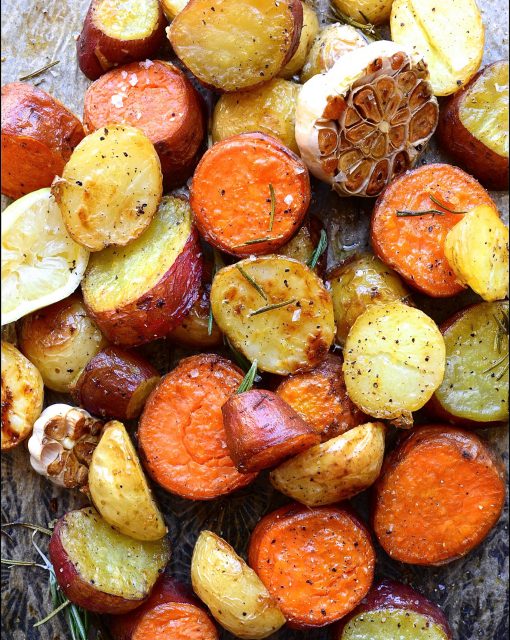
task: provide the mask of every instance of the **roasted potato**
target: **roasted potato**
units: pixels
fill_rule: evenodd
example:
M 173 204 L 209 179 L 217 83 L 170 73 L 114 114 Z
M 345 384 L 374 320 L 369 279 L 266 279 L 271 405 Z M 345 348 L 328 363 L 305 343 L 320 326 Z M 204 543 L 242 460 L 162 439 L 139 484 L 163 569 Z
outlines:
M 60 175 L 73 150 L 85 135 L 81 122 L 60 102 L 42 90 L 27 83 L 13 82 L 3 86 L 1 90 L 2 109 L 1 114 L 1 190 L 4 195 L 15 199 L 42 188 L 49 187 L 56 175 Z M 34 112 L 39 117 L 33 117 Z
M 336 328 L 336 339 L 339 345 L 344 345 L 348 334 L 356 319 L 372 304 L 379 302 L 408 301 L 410 297 L 408 292 L 398 274 L 373 255 L 366 253 L 353 256 L 327 274 L 327 284 L 331 288 Z
M 307 267 L 296 260 L 281 256 L 269 255 L 246 259 L 222 269 L 215 275 L 211 291 L 211 304 L 214 317 L 220 328 L 235 348 L 251 361 L 257 360 L 259 370 L 283 375 L 311 369 L 324 359 L 332 343 L 334 336 L 333 308 L 331 298 L 320 279 Z
M 52 193 L 59 206 L 66 228 L 73 239 L 91 251 L 99 251 L 111 245 L 123 246 L 140 236 L 150 223 L 160 203 L 162 194 L 162 177 L 160 161 L 150 140 L 138 129 L 125 125 L 115 125 L 102 128 L 85 137 L 76 148 L 65 167 L 61 177 L 55 179 L 52 186 Z
M 123 424 L 115 420 L 106 424 L 100 440 L 93 453 L 89 471 L 89 488 L 92 501 L 103 518 L 117 531 L 137 540 L 152 541 L 161 539 L 167 531 L 163 518 L 155 502 L 140 463 L 135 449 Z
M 286 458 L 297 454 L 320 442 L 320 435 L 289 405 L 273 392 L 260 389 L 253 389 L 231 396 L 222 406 L 223 424 L 225 429 L 226 441 L 230 455 L 240 473 L 257 472 L 274 466 Z
M 366 417 L 350 399 L 347 393 L 342 368 L 343 360 L 340 355 L 328 354 L 324 361 L 310 371 L 290 376 L 281 382 L 275 392 L 296 411 L 304 420 L 310 424 L 321 437 L 322 441 L 335 437 L 367 421 Z
M 509 267 L 509 230 L 500 218 L 496 209 L 486 205 L 481 205 L 467 212 L 458 223 L 447 234 L 444 247 L 445 255 L 454 272 L 461 283 L 469 286 L 486 301 L 495 301 L 508 297 L 509 289 L 508 277 Z
M 509 340 L 508 336 L 509 316 L 509 308 L 508 301 L 473 305 L 459 312 L 440 326 L 446 346 L 446 367 L 444 379 L 426 408 L 440 418 L 462 424 L 473 420 L 479 427 L 491 422 L 508 420 L 509 414 L 508 400 L 509 386 Z
M 180 11 L 182 11 L 187 4 L 189 0 L 160 0 L 161 7 L 166 17 L 169 21 L 173 20 Z
M 322 252 L 317 261 L 313 269 L 319 276 L 323 275 L 326 267 L 327 257 L 327 235 L 319 219 L 314 217 L 308 217 L 293 238 L 278 250 L 278 254 L 286 256 L 297 260 L 309 266 L 320 243 L 325 242 L 322 246 Z
M 365 46 L 368 42 L 364 35 L 353 27 L 345 24 L 335 23 L 323 28 L 316 37 L 307 55 L 300 77 L 301 83 L 305 82 L 315 75 L 327 72 L 341 56 L 350 51 Z
M 376 25 L 380 25 L 389 21 L 393 0 L 331 0 L 332 5 L 343 15 L 356 21 L 362 24 L 367 22 Z
M 230 92 L 250 88 L 266 82 L 277 74 L 292 57 L 298 48 L 303 19 L 302 0 L 282 0 L 278 2 L 271 0 L 216 0 L 213 4 L 208 0 L 191 0 L 175 18 L 167 30 L 168 37 L 177 56 L 204 85 L 217 90 Z
M 212 127 L 212 135 L 214 143 L 239 133 L 259 131 L 280 139 L 288 148 L 297 153 L 298 149 L 295 139 L 294 130 L 296 101 L 299 90 L 299 85 L 280 78 L 274 78 L 262 86 L 246 91 L 227 94 L 220 97 L 214 109 Z
M 58 520 L 53 530 L 48 549 L 57 582 L 65 595 L 70 601 L 85 609 L 99 613 L 120 614 L 136 608 L 148 597 L 157 579 L 169 560 L 170 548 L 166 538 L 155 541 L 139 541 L 116 531 L 91 507 L 68 512 Z
M 509 64 L 507 60 L 501 60 L 487 66 L 475 75 L 469 83 L 451 97 L 441 110 L 437 133 L 442 147 L 456 162 L 479 180 L 489 189 L 507 189 L 509 180 L 509 133 L 508 129 L 509 109 Z
M 479 68 L 482 59 L 484 47 L 484 28 L 481 15 L 475 0 L 450 0 L 446 2 L 438 2 L 434 0 L 394 0 L 391 9 L 391 39 L 395 42 L 412 48 L 424 57 L 430 73 L 430 81 L 436 96 L 443 96 L 453 94 L 469 81 Z
M 266 638 L 283 626 L 286 620 L 267 590 L 255 572 L 239 557 L 231 546 L 212 532 L 204 530 L 200 534 L 194 548 L 191 566 L 191 578 L 194 591 L 209 608 L 214 618 L 226 629 L 239 638 L 254 640 Z
M 314 7 L 310 6 L 306 1 L 302 1 L 303 11 L 303 22 L 297 50 L 289 61 L 278 75 L 284 78 L 290 78 L 299 72 L 302 68 L 306 60 L 309 51 L 320 29 L 318 17 Z
M 12 344 L 2 340 L 1 345 L 1 450 L 3 451 L 13 448 L 29 436 L 35 422 L 41 413 L 43 407 L 44 393 L 44 387 L 41 375 L 35 366 Z
M 175 328 L 172 332 L 167 335 L 168 339 L 175 343 L 194 348 L 211 349 L 222 344 L 222 334 L 213 318 L 211 317 L 210 302 L 210 295 L 211 283 L 206 284 L 202 284 L 199 291 L 198 298 L 180 325 Z
M 149 394 L 158 383 L 160 379 L 158 372 L 151 364 L 138 354 L 130 352 L 115 346 L 108 346 L 92 357 L 82 372 L 71 391 L 75 402 L 93 414 L 105 418 L 116 418 L 120 420 L 131 420 L 139 416 Z
M 133 346 L 165 336 L 181 322 L 198 297 L 202 268 L 202 256 L 197 233 L 192 224 L 191 211 L 187 201 L 169 196 L 165 196 L 152 223 L 143 235 L 123 249 L 111 248 L 92 255 L 82 286 L 85 304 L 88 312 L 111 342 L 126 346 Z
M 398 426 L 412 426 L 412 412 L 423 407 L 443 380 L 445 369 L 445 342 L 437 326 L 424 312 L 399 302 L 371 305 L 354 323 L 345 343 L 343 369 L 347 391 L 351 399 L 367 414 L 377 418 L 398 420 Z
M 382 423 L 374 422 L 356 427 L 339 436 L 312 447 L 281 464 L 270 473 L 270 480 L 274 487 L 286 495 L 310 507 L 336 503 L 350 498 L 372 485 L 379 475 L 383 460 L 385 440 L 385 429 Z
M 88 362 L 108 343 L 95 323 L 87 314 L 81 296 L 76 293 L 67 298 L 22 318 L 19 327 L 19 345 L 22 352 L 38 369 L 42 376 L 45 385 L 52 390 L 68 394 Z
M 333 640 L 358 640 L 362 639 L 379 640 L 392 640 L 397 638 L 401 640 L 453 640 L 453 635 L 446 617 L 439 607 L 407 585 L 386 579 L 375 585 L 356 609 L 342 620 Z
M 114 66 L 152 57 L 164 42 L 166 21 L 159 0 L 92 0 L 85 18 L 82 30 L 77 41 L 78 62 L 81 70 L 89 79 L 94 80 Z

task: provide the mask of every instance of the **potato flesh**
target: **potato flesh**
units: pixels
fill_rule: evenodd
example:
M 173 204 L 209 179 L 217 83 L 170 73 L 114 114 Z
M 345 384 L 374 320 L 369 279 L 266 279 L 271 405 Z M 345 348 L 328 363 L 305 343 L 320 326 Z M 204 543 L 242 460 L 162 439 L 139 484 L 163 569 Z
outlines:
M 149 228 L 137 239 L 124 248 L 111 247 L 91 256 L 82 286 L 86 299 L 93 293 L 94 297 L 93 304 L 95 312 L 100 312 L 138 299 L 158 283 L 180 254 L 191 232 L 191 211 L 187 202 L 177 198 L 165 196 Z
M 119 532 L 138 540 L 152 541 L 161 539 L 167 532 L 163 518 L 154 500 L 134 447 L 123 424 L 115 420 L 107 424 L 99 442 L 94 451 L 89 469 L 89 489 L 94 504 L 104 519 Z
M 312 257 L 316 247 L 312 240 L 310 231 L 306 225 L 304 225 L 299 230 L 297 234 L 286 244 L 279 250 L 279 254 L 292 258 L 306 264 Z
M 410 418 L 410 413 L 422 408 L 442 382 L 445 369 L 445 346 L 443 338 L 435 323 L 421 311 L 399 302 L 372 305 L 357 319 L 350 331 L 345 344 L 343 369 L 347 391 L 352 401 L 370 416 L 383 419 Z
M 341 435 L 313 447 L 283 463 L 269 474 L 274 487 L 286 495 L 308 506 L 318 506 L 330 504 L 350 498 L 373 484 L 379 475 L 384 455 L 385 433 L 383 423 L 368 423 L 352 429 Z
M 176 54 L 189 69 L 204 83 L 224 91 L 234 91 L 251 87 L 272 78 L 280 71 L 291 48 L 295 24 L 288 0 L 243 0 L 237 3 L 226 0 L 193 0 L 175 18 L 168 30 L 170 41 Z
M 509 154 L 509 132 L 508 128 L 509 112 L 509 61 L 501 61 L 489 66 L 474 82 L 462 98 L 459 108 L 459 119 L 470 133 L 487 147 L 499 155 L 508 158 Z
M 159 13 L 158 0 L 102 0 L 98 4 L 95 14 L 95 19 L 105 35 L 118 40 L 136 40 L 150 36 L 158 22 Z
M 306 2 L 302 2 L 303 8 L 303 23 L 297 51 L 295 53 L 278 75 L 284 78 L 290 78 L 302 69 L 309 51 L 312 45 L 314 40 L 319 32 L 319 21 L 315 9 L 310 6 Z
M 64 170 L 61 178 L 56 178 L 52 186 L 52 192 L 58 204 L 68 232 L 74 240 L 92 251 L 98 251 L 110 245 L 125 245 L 139 236 L 150 223 L 160 202 L 162 193 L 162 176 L 159 158 L 151 142 L 139 129 L 125 125 L 116 125 L 102 128 L 85 137 L 75 149 Z
M 508 420 L 509 413 L 508 408 L 509 377 L 508 366 L 508 334 L 501 333 L 501 328 L 508 320 L 509 302 L 482 303 L 466 309 L 454 323 L 443 332 L 446 346 L 446 367 L 444 381 L 435 393 L 435 397 L 443 408 L 451 414 L 460 418 L 482 422 Z
M 466 84 L 476 72 L 482 60 L 484 41 L 484 29 L 482 19 L 475 0 L 448 0 L 448 2 L 437 2 L 437 0 L 394 0 L 391 12 L 391 38 L 397 43 L 412 47 L 424 57 L 430 71 L 430 81 L 436 96 L 450 95 Z
M 213 141 L 217 142 L 234 135 L 242 133 L 259 131 L 280 139 L 288 148 L 297 153 L 298 149 L 294 134 L 296 101 L 299 90 L 299 85 L 283 79 L 275 78 L 262 86 L 248 91 L 232 93 L 221 96 L 214 109 L 212 131 Z
M 163 539 L 156 542 L 138 541 L 116 531 L 91 507 L 77 511 L 69 512 L 64 518 L 64 525 L 60 530 L 61 542 L 70 560 L 74 564 L 83 580 L 93 584 L 95 588 L 105 593 L 135 600 L 144 598 L 149 592 L 169 559 L 169 550 L 167 541 Z
M 398 638 L 398 640 L 449 640 L 449 637 L 443 629 L 425 616 L 413 611 L 391 608 L 361 613 L 350 620 L 344 628 L 338 640 L 394 640 Z
M 470 287 L 486 301 L 493 301 L 503 299 L 508 296 L 509 288 L 508 280 L 509 264 L 509 231 L 494 208 L 486 205 L 481 205 L 467 212 L 462 218 L 447 234 L 444 247 L 445 256 L 459 280 Z
M 390 16 L 391 8 L 393 0 L 332 0 L 332 4 L 343 14 L 363 24 L 368 20 L 368 22 L 377 25 L 387 22 Z
M 285 623 L 285 619 L 275 602 L 255 572 L 238 556 L 230 545 L 210 531 L 202 531 L 195 545 L 191 566 L 191 578 L 194 591 L 207 606 L 215 619 L 226 629 L 239 638 L 254 640 L 265 638 L 275 632 Z
M 339 344 L 343 345 L 352 326 L 357 318 L 372 304 L 399 300 L 403 301 L 408 297 L 408 293 L 397 273 L 371 254 L 362 254 L 334 271 L 328 278 L 332 294 L 336 328 L 336 337 Z
M 214 317 L 220 329 L 237 349 L 251 361 L 257 359 L 259 370 L 285 375 L 310 369 L 324 359 L 334 338 L 334 325 L 332 301 L 321 280 L 307 267 L 298 261 L 281 256 L 269 255 L 256 258 L 248 258 L 219 271 L 214 278 L 211 291 L 211 303 Z M 265 292 L 266 300 L 239 271 L 239 265 Z M 252 315 L 269 305 L 286 303 L 284 306 Z
M 173 20 L 180 11 L 182 11 L 187 4 L 189 0 L 161 0 L 161 5 L 164 13 L 166 17 L 169 21 Z

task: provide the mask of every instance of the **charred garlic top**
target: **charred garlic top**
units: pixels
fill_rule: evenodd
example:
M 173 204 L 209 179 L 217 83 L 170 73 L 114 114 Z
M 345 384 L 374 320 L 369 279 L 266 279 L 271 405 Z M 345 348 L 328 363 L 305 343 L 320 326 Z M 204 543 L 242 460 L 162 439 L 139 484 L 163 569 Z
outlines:
M 438 119 L 438 104 L 432 93 L 426 63 L 397 44 L 387 41 L 378 41 L 343 55 L 327 73 L 315 76 L 303 85 L 298 97 L 296 115 L 296 139 L 303 159 L 313 174 L 320 179 L 331 184 L 340 195 L 377 196 L 392 179 L 412 166 L 434 132 Z

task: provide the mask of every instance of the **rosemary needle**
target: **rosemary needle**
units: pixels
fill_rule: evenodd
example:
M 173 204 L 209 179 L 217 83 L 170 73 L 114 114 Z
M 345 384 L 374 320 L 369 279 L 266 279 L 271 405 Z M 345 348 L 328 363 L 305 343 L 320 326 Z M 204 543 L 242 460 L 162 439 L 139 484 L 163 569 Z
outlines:
M 315 268 L 321 256 L 324 252 L 327 246 L 327 235 L 323 228 L 321 232 L 318 244 L 307 264 L 311 269 Z
M 269 231 L 271 232 L 273 229 L 274 219 L 275 215 L 276 199 L 274 189 L 272 184 L 270 182 L 269 187 L 271 202 L 271 207 L 270 218 Z
M 269 311 L 290 305 L 298 301 L 295 299 L 285 301 L 265 306 L 258 309 L 248 314 L 249 317 L 255 316 Z
M 243 380 L 235 393 L 240 394 L 245 392 L 251 389 L 255 380 L 257 376 L 257 360 L 255 359 L 251 365 Z
M 59 60 L 55 60 L 36 70 L 28 74 L 19 77 L 18 79 L 21 81 L 28 80 L 33 78 L 43 73 L 59 63 L 60 62 Z
M 240 265 L 236 265 L 236 267 L 241 274 L 252 286 L 263 298 L 263 299 L 267 301 L 267 296 L 263 289 Z

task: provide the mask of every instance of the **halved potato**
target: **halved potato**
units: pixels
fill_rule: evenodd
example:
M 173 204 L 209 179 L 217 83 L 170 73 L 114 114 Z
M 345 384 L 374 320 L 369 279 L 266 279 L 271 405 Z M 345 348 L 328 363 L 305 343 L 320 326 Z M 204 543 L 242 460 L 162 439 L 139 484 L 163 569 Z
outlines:
M 191 566 L 191 578 L 194 591 L 209 608 L 214 618 L 226 629 L 239 638 L 250 640 L 266 638 L 284 625 L 285 619 L 272 597 L 256 574 L 227 542 L 212 532 L 204 530 L 200 534 L 194 548 Z
M 289 61 L 278 75 L 284 78 L 290 78 L 302 69 L 309 51 L 320 29 L 318 17 L 316 11 L 307 1 L 302 1 L 303 15 L 303 22 L 297 50 Z
M 283 375 L 311 369 L 325 358 L 334 338 L 333 306 L 330 295 L 317 275 L 304 264 L 285 256 L 267 255 L 246 259 L 222 269 L 214 276 L 211 292 L 211 303 L 214 317 L 219 327 L 236 349 L 240 351 L 251 361 L 257 360 L 259 370 Z
M 436 96 L 443 96 L 453 94 L 469 81 L 479 68 L 482 59 L 484 47 L 484 28 L 481 15 L 475 0 L 449 0 L 445 3 L 434 0 L 394 0 L 391 9 L 391 38 L 395 42 L 412 48 L 424 57 L 429 69 L 431 85 Z
M 162 194 L 162 177 L 160 161 L 152 143 L 139 129 L 124 124 L 104 127 L 85 137 L 75 149 L 64 169 L 61 178 L 56 177 L 52 185 L 52 193 L 59 206 L 66 228 L 73 239 L 91 251 L 99 251 L 111 245 L 125 245 L 140 236 L 150 223 L 160 202 Z
M 156 541 L 139 541 L 116 531 L 90 506 L 82 509 L 68 512 L 57 521 L 49 543 L 49 555 L 59 586 L 70 601 L 85 609 L 99 613 L 120 614 L 136 608 L 148 597 L 159 576 L 163 571 L 170 557 L 170 547 L 166 538 Z
M 508 297 L 509 287 L 508 279 L 509 265 L 509 230 L 500 218 L 496 209 L 486 205 L 481 205 L 467 212 L 462 218 L 447 234 L 444 247 L 445 255 L 457 277 L 462 283 L 468 285 L 486 301 L 495 301 Z
M 279 78 L 274 78 L 265 84 L 248 91 L 237 92 L 221 96 L 214 109 L 212 127 L 212 136 L 214 142 L 242 133 L 259 131 L 280 139 L 290 150 L 299 153 L 294 133 L 296 101 L 300 86 L 295 83 Z
M 376 418 L 398 420 L 398 426 L 412 426 L 412 412 L 422 408 L 443 381 L 445 369 L 445 342 L 436 324 L 422 311 L 397 301 L 370 306 L 355 322 L 347 338 L 344 350 L 344 370 L 346 388 L 351 399 L 366 413 Z
M 41 413 L 43 407 L 44 393 L 44 387 L 41 375 L 35 366 L 12 344 L 2 340 L 1 345 L 1 451 L 13 448 L 28 437 L 32 431 L 33 425 Z
M 393 0 L 331 0 L 332 5 L 338 9 L 342 14 L 362 24 L 368 22 L 372 24 L 377 25 L 387 22 L 390 17 L 391 9 Z
M 143 235 L 123 249 L 111 248 L 92 255 L 82 285 L 84 300 L 88 312 L 111 342 L 127 346 L 133 346 L 165 336 L 181 322 L 198 297 L 202 268 L 202 256 L 197 233 L 193 226 L 189 204 L 183 199 L 165 196 L 152 223 Z
M 162 539 L 167 531 L 163 518 L 155 502 L 141 466 L 135 449 L 123 424 L 117 421 L 112 421 L 106 424 L 100 440 L 94 451 L 89 469 L 89 487 L 92 500 L 102 517 L 119 532 L 138 540 L 151 541 Z
M 372 485 L 379 475 L 383 461 L 385 441 L 385 428 L 382 423 L 374 422 L 358 426 L 337 437 L 312 447 L 281 464 L 270 473 L 270 480 L 274 487 L 286 495 L 310 507 L 331 504 L 348 499 Z
M 252 87 L 266 82 L 277 74 L 293 56 L 298 46 L 303 20 L 302 0 L 212 0 L 191 0 L 175 18 L 167 30 L 168 37 L 177 56 L 202 83 L 209 87 L 224 91 L 235 91 Z

